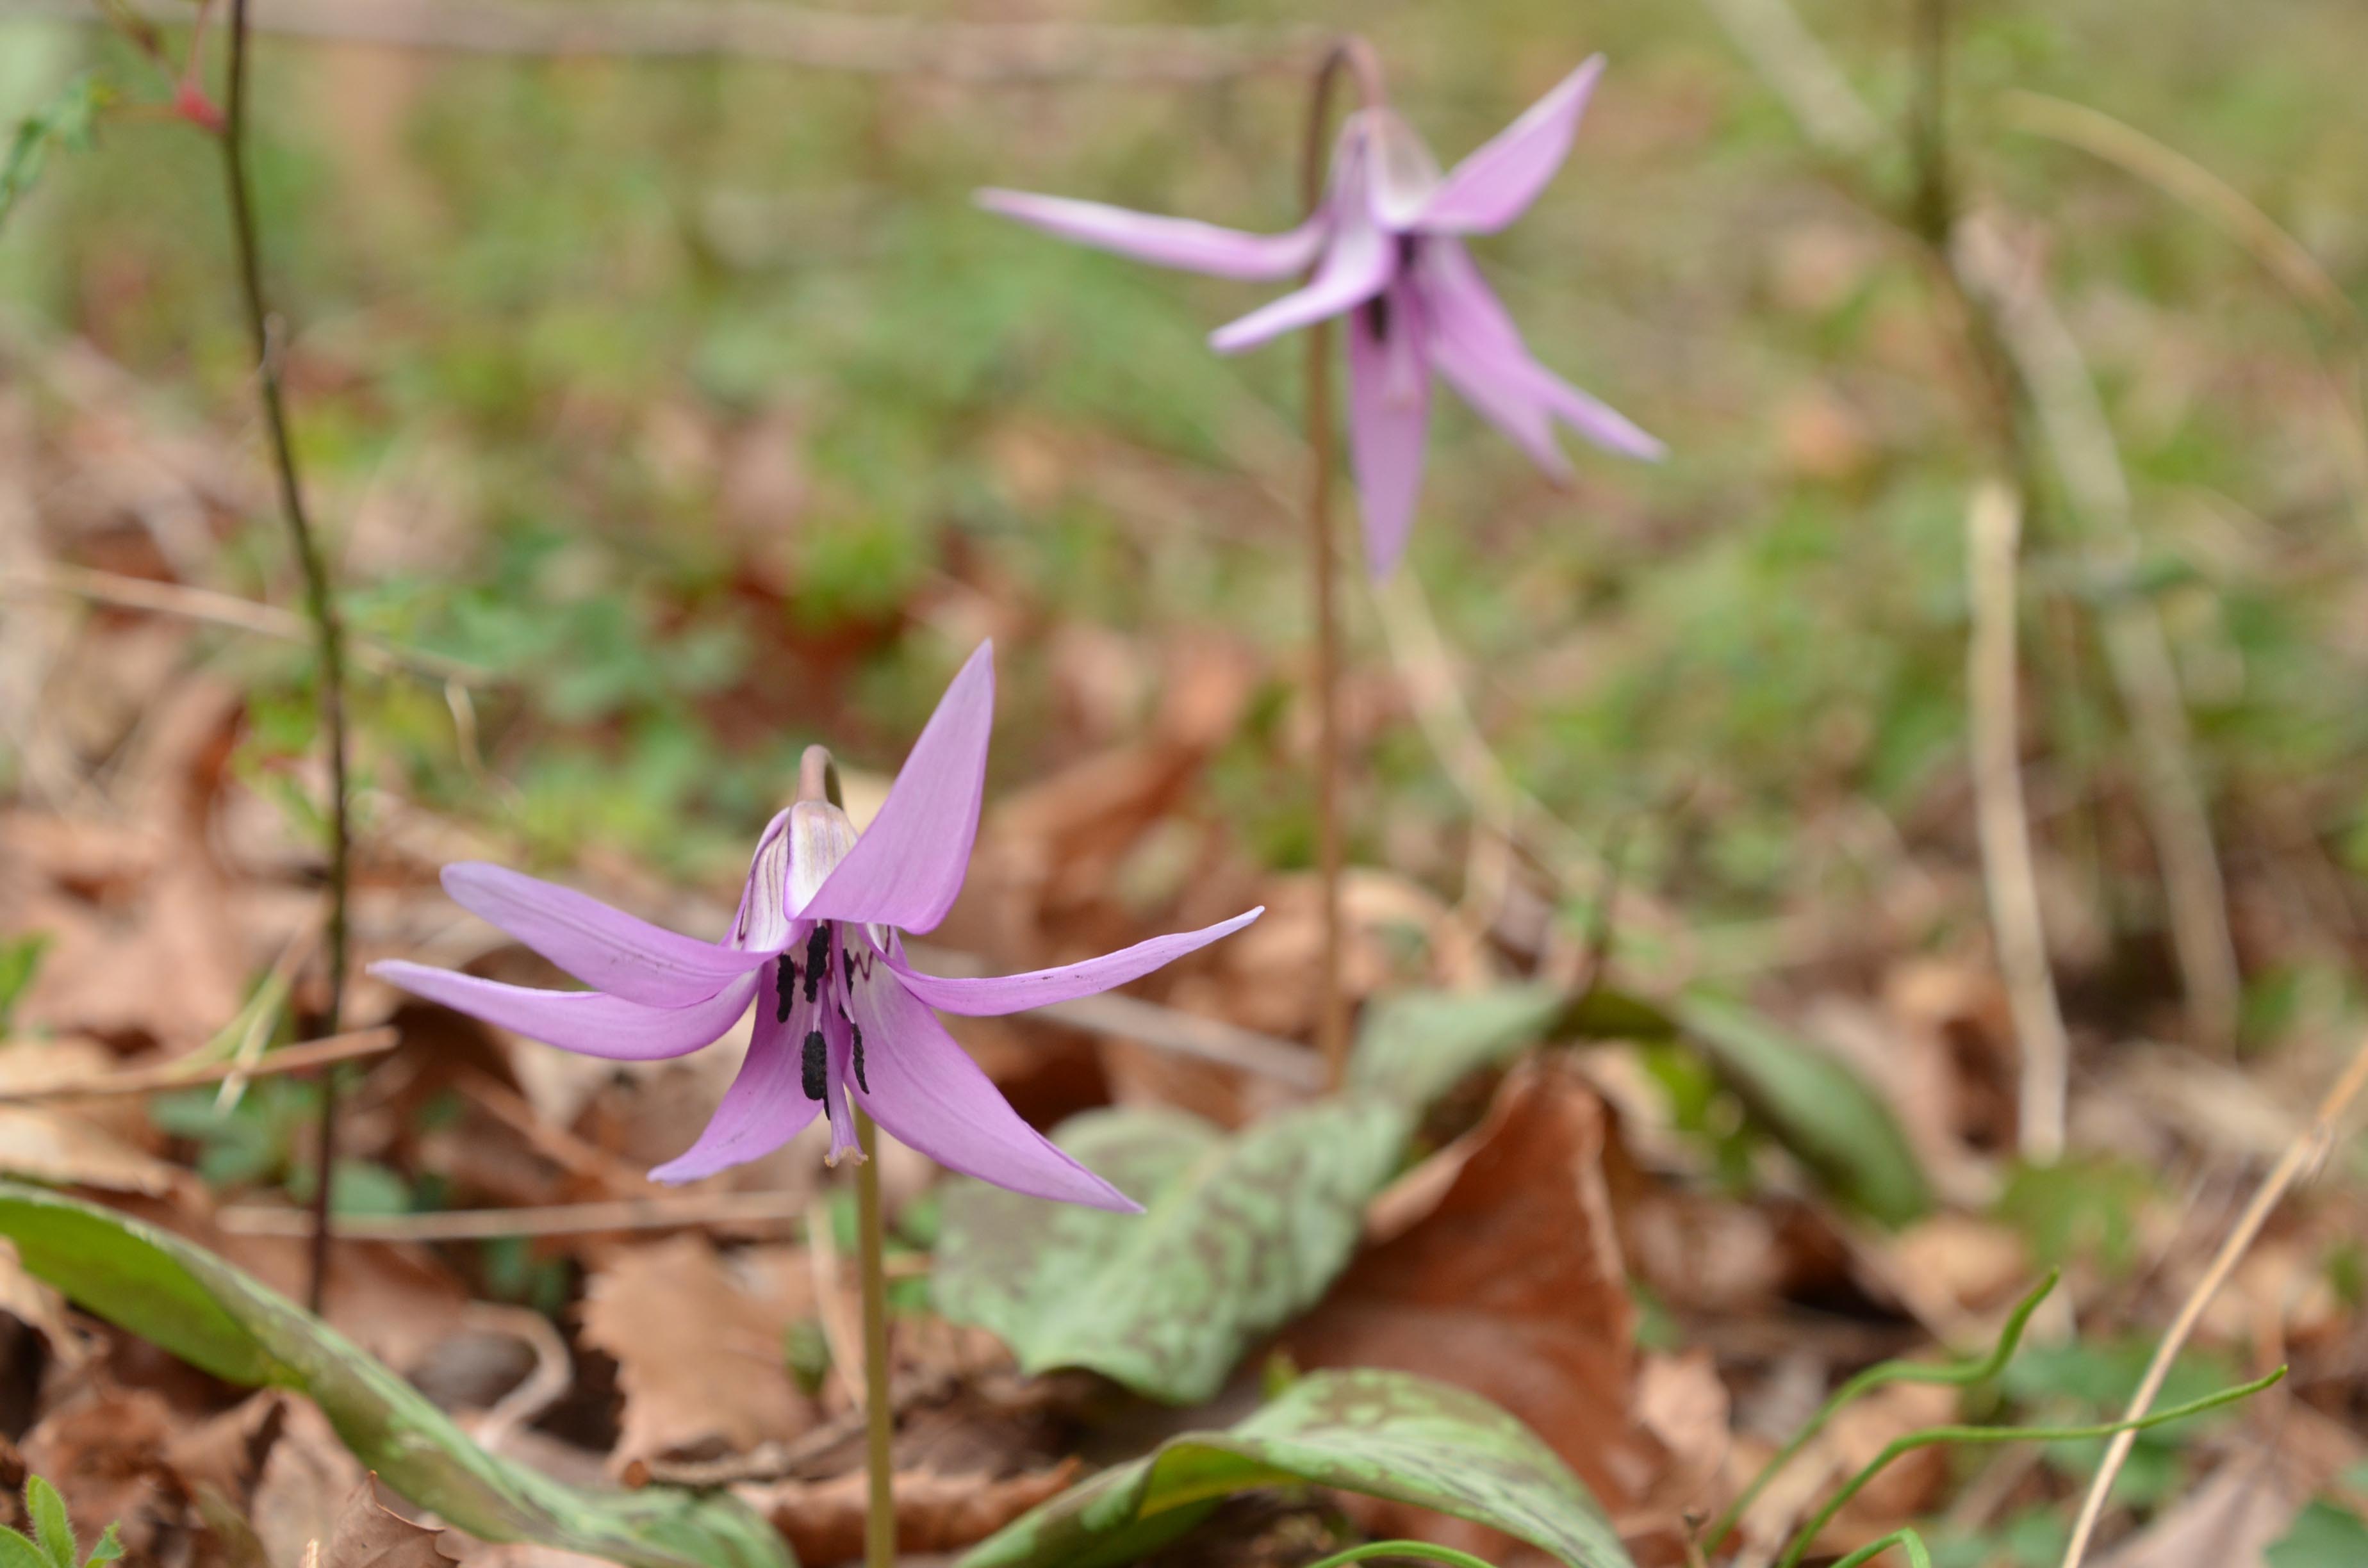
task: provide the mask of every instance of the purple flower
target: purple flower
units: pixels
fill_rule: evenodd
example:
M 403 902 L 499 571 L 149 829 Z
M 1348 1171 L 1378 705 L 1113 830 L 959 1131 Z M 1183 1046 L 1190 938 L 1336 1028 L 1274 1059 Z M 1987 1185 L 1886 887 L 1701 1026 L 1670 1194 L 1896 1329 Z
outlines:
M 695 1146 L 651 1175 L 665 1182 L 690 1182 L 772 1152 L 826 1110 L 834 1161 L 856 1148 L 848 1096 L 896 1138 L 948 1168 L 1024 1194 L 1132 1212 L 1140 1207 L 1027 1126 L 930 1010 L 996 1016 L 1101 992 L 1146 973 L 1250 923 L 1261 908 L 1196 932 L 1166 936 L 1080 964 L 996 978 L 946 978 L 919 973 L 906 963 L 898 932 L 935 928 L 960 892 L 976 831 L 993 710 L 992 648 L 985 644 L 956 676 L 871 825 L 860 836 L 838 807 L 803 800 L 774 818 L 760 840 L 729 937 L 712 944 L 655 926 L 568 889 L 478 861 L 448 866 L 442 882 L 457 902 L 595 988 L 586 992 L 545 992 L 401 961 L 373 964 L 372 971 L 416 994 L 561 1048 L 610 1060 L 677 1058 L 717 1040 L 756 1003 L 753 1040 L 738 1074 Z
M 1375 578 L 1386 575 L 1401 555 L 1418 494 L 1429 420 L 1429 372 L 1435 371 L 1558 480 L 1570 474 L 1553 428 L 1557 418 L 1601 448 L 1654 460 L 1666 449 L 1623 416 L 1536 363 L 1458 236 L 1497 232 L 1530 207 L 1565 159 L 1604 59 L 1590 58 L 1503 132 L 1443 176 L 1419 136 L 1386 105 L 1372 104 L 1349 116 L 1338 134 L 1325 202 L 1303 225 L 1288 233 L 1266 236 L 1065 199 L 993 189 L 978 193 L 981 205 L 1065 237 L 1166 266 L 1238 278 L 1279 278 L 1314 265 L 1307 285 L 1214 332 L 1210 342 L 1219 352 L 1237 352 L 1325 318 L 1349 312 L 1351 454 L 1363 507 L 1369 564 Z

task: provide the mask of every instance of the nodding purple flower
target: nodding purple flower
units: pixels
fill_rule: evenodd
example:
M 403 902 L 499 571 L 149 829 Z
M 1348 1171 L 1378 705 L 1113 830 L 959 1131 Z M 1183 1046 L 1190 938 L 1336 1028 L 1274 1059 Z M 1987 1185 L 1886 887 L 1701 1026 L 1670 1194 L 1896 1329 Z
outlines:
M 831 1162 L 856 1150 L 850 1099 L 896 1138 L 950 1169 L 1028 1195 L 1133 1212 L 1138 1205 L 1026 1125 L 931 1011 L 996 1016 L 1109 990 L 1248 925 L 1261 908 L 1195 932 L 1161 937 L 1075 965 L 990 979 L 922 974 L 906 962 L 899 932 L 934 929 L 960 892 L 978 824 L 994 698 L 991 644 L 980 646 L 949 687 L 869 828 L 860 835 L 837 805 L 803 800 L 775 817 L 759 842 L 730 934 L 712 944 L 652 926 L 576 892 L 483 862 L 448 866 L 442 882 L 454 899 L 594 988 L 585 992 L 540 991 L 397 960 L 372 965 L 372 971 L 416 994 L 547 1043 L 594 1057 L 642 1061 L 680 1057 L 717 1040 L 755 1004 L 752 1040 L 737 1076 L 694 1147 L 650 1174 L 664 1182 L 690 1182 L 773 1152 L 823 1113 L 832 1127 Z
M 1284 234 L 1262 235 L 1077 200 L 995 189 L 979 192 L 980 205 L 1067 238 L 1162 265 L 1235 278 L 1278 278 L 1314 266 L 1308 284 L 1215 332 L 1210 341 L 1219 352 L 1238 352 L 1326 317 L 1349 314 L 1351 458 L 1362 503 L 1369 566 L 1376 579 L 1387 575 L 1401 556 L 1419 492 L 1429 420 L 1429 374 L 1435 371 L 1558 481 L 1571 472 L 1554 434 L 1557 419 L 1605 449 L 1656 460 L 1666 449 L 1622 415 L 1538 365 L 1468 255 L 1460 236 L 1500 231 L 1531 204 L 1565 160 L 1604 60 L 1600 54 L 1585 62 L 1504 131 L 1443 176 L 1420 137 L 1386 104 L 1372 103 L 1347 117 L 1336 145 L 1326 199 L 1303 225 Z

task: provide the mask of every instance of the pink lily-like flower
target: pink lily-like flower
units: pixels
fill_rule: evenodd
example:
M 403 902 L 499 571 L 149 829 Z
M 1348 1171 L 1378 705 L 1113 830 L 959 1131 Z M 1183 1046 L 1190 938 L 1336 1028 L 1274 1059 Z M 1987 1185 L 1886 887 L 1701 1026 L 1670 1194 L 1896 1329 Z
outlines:
M 1213 333 L 1212 348 L 1235 353 L 1327 317 L 1349 312 L 1351 458 L 1362 503 L 1369 566 L 1377 580 L 1392 571 L 1403 550 L 1419 493 L 1429 421 L 1429 372 L 1435 371 L 1558 480 L 1571 472 L 1554 435 L 1557 419 L 1602 448 L 1641 458 L 1658 459 L 1665 447 L 1618 413 L 1537 364 L 1459 237 L 1497 232 L 1528 209 L 1563 163 L 1604 62 L 1600 54 L 1585 62 L 1504 131 L 1444 175 L 1417 134 L 1386 104 L 1372 103 L 1347 117 L 1336 145 L 1325 202 L 1297 230 L 1269 236 L 1078 200 L 996 189 L 980 191 L 980 205 L 1073 240 L 1169 267 L 1229 278 L 1278 278 L 1314 266 L 1308 284 Z
M 596 989 L 565 993 L 515 986 L 408 962 L 379 962 L 371 971 L 420 996 L 557 1047 L 600 1058 L 643 1061 L 678 1057 L 716 1041 L 756 1003 L 753 1039 L 738 1074 L 695 1146 L 650 1175 L 664 1182 L 690 1182 L 768 1153 L 826 1112 L 833 1162 L 857 1149 L 848 1096 L 894 1136 L 948 1168 L 1023 1194 L 1130 1212 L 1140 1207 L 1027 1125 L 930 1010 L 996 1016 L 1111 989 L 1247 925 L 1262 908 L 1195 932 L 1165 936 L 1075 965 L 990 979 L 921 974 L 906 962 L 898 931 L 928 932 L 943 919 L 962 885 L 978 823 L 995 696 L 991 643 L 981 646 L 954 678 L 869 828 L 860 835 L 837 806 L 803 800 L 774 818 L 759 843 L 729 937 L 713 944 L 659 928 L 568 889 L 482 862 L 450 865 L 441 879 L 454 900 Z

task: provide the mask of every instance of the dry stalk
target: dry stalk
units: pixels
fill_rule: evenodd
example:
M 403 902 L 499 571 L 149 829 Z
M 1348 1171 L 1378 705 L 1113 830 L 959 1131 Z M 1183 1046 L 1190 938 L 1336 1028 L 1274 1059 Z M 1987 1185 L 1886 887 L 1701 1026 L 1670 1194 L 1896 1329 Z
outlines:
M 2346 1069 L 2326 1094 L 2310 1122 L 2296 1136 L 2262 1181 L 2203 1276 L 2186 1298 L 2157 1346 L 2123 1416 L 2134 1421 L 2147 1415 L 2177 1357 L 2216 1293 L 2226 1281 L 2288 1190 L 2317 1166 L 2331 1145 L 2337 1126 L 2368 1082 L 2368 1039 L 2363 1039 Z M 2113 1438 L 2087 1494 L 2062 1562 L 2062 1568 L 2079 1568 L 2113 1483 L 2131 1449 L 2136 1433 L 2125 1430 Z
M 2017 655 L 2017 545 L 2021 517 L 2019 499 L 2005 484 L 1994 482 L 1977 489 L 1968 514 L 1968 563 L 1972 624 L 1968 672 L 1974 783 L 1980 845 L 1999 964 L 2008 990 L 2021 1058 L 2019 1135 L 2021 1153 L 2033 1164 L 2053 1164 L 2064 1151 L 2069 1045 L 2047 956 L 2021 767 Z

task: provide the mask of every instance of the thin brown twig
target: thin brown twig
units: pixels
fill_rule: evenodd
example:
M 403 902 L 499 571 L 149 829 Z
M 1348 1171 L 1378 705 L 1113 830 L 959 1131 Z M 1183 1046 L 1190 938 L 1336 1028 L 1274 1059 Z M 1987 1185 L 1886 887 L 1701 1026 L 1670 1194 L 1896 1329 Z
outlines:
M 248 1078 L 312 1071 L 391 1051 L 400 1041 L 397 1029 L 382 1026 L 282 1047 L 252 1061 L 221 1060 L 186 1066 L 177 1062 L 0 1088 L 0 1105 L 17 1105 L 63 1100 L 148 1095 L 219 1083 L 234 1076 Z
M 2309 1124 L 2299 1132 L 2263 1180 L 2158 1344 L 2123 1419 L 2134 1422 L 2148 1413 L 2179 1353 L 2216 1293 L 2231 1275 L 2286 1192 L 2323 1160 L 2342 1118 L 2368 1083 L 2368 1039 L 2363 1039 L 2348 1066 L 2323 1097 Z M 2079 1568 L 2110 1493 L 2135 1438 L 2135 1431 L 2124 1431 L 2113 1438 L 2084 1499 L 2061 1568 Z
M 332 1034 L 340 1027 L 348 967 L 351 832 L 343 627 L 321 544 L 308 516 L 286 408 L 280 355 L 263 285 L 259 240 L 245 159 L 245 138 L 249 121 L 249 0 L 231 0 L 227 101 L 220 144 L 237 257 L 237 273 L 281 509 L 304 580 L 307 614 L 314 631 L 319 666 L 318 704 L 330 769 L 328 898 L 326 945 L 328 988 L 324 1017 Z M 315 1152 L 314 1238 L 308 1267 L 307 1302 L 317 1313 L 324 1297 L 335 1164 L 338 1085 L 334 1069 L 323 1079 Z
M 301 39 L 366 43 L 461 54 L 683 59 L 719 57 L 860 74 L 920 75 L 987 86 L 1068 80 L 1133 80 L 1182 85 L 1303 69 L 1326 47 L 1321 34 L 1305 28 L 1137 26 L 1066 23 L 961 23 L 934 17 L 879 16 L 740 0 L 256 0 L 252 24 L 257 31 Z M 4 0 L 0 18 L 88 19 L 85 0 Z M 188 19 L 187 0 L 127 0 L 117 10 L 173 24 Z
M 1968 568 L 1972 624 L 1968 658 L 1968 687 L 1977 829 L 2000 970 L 2006 984 L 2021 1057 L 2019 1143 L 2025 1159 L 2043 1165 L 2058 1160 L 2064 1149 L 2069 1046 L 2048 959 L 2033 865 L 2033 853 L 2021 780 L 2018 694 L 2016 557 L 2021 509 L 2018 497 L 2003 483 L 1989 482 L 1976 491 L 1967 517 Z
M 1305 517 L 1315 635 L 1313 680 L 1317 708 L 1316 806 L 1317 856 L 1321 906 L 1316 1036 L 1329 1086 L 1336 1088 L 1345 1080 L 1349 1050 L 1348 1020 L 1342 982 L 1344 914 L 1341 894 L 1342 852 L 1340 813 L 1339 639 L 1337 601 L 1337 564 L 1332 526 L 1334 472 L 1337 460 L 1332 413 L 1331 333 L 1328 320 L 1309 325 L 1304 347 L 1304 412 L 1309 466 Z M 1335 80 L 1351 63 L 1353 44 L 1343 41 L 1328 51 L 1315 75 L 1303 153 L 1301 190 L 1303 209 L 1312 214 L 1322 199 Z

